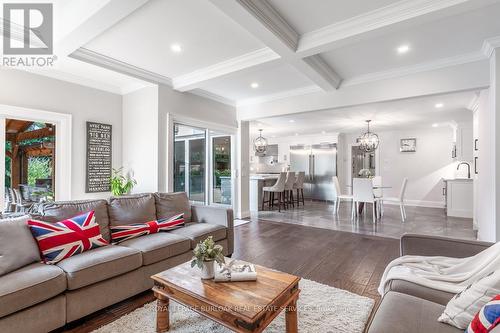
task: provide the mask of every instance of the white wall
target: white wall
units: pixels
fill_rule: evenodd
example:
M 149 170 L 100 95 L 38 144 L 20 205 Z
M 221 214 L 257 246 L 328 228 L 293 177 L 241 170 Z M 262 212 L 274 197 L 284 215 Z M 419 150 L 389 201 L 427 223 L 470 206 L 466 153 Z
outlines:
M 108 198 L 111 193 L 85 193 L 86 163 L 86 121 L 100 122 L 112 125 L 113 137 L 112 143 L 113 157 L 113 167 L 120 167 L 122 162 L 122 148 L 121 144 L 122 136 L 122 96 L 91 88 L 30 73 L 24 71 L 2 68 L 0 72 L 0 104 L 4 104 L 68 114 L 72 114 L 72 168 L 71 177 L 72 199 L 101 198 Z M 69 181 L 64 179 L 55 181 Z
M 390 197 L 397 197 L 404 177 L 409 179 L 406 195 L 407 204 L 435 207 L 444 207 L 444 198 L 442 194 L 443 183 L 442 177 L 455 177 L 457 163 L 451 159 L 451 151 L 453 136 L 453 131 L 451 127 L 441 127 L 439 128 L 420 128 L 391 131 L 377 132 L 380 139 L 380 144 L 376 154 L 376 171 L 378 175 L 382 176 L 383 184 L 393 188 L 384 190 L 384 195 Z M 342 176 L 344 184 L 349 184 L 351 177 L 351 145 L 354 145 L 359 133 L 345 135 L 345 140 L 343 144 L 346 154 L 343 167 L 344 173 Z M 417 153 L 400 153 L 399 148 L 401 138 L 417 138 Z
M 158 168 L 159 154 L 159 146 L 158 135 L 159 131 L 158 94 L 158 87 L 154 86 L 141 89 L 123 96 L 123 162 L 124 170 L 132 175 L 137 181 L 137 186 L 133 189 L 134 193 L 149 192 L 154 192 L 158 190 L 158 185 L 159 172 Z

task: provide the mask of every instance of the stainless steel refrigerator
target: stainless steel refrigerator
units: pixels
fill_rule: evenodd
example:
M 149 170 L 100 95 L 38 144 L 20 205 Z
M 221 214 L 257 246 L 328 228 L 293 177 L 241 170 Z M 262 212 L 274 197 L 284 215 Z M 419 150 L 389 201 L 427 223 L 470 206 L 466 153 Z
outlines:
M 317 200 L 334 200 L 335 196 L 335 189 L 332 177 L 337 175 L 337 144 L 324 143 L 323 144 L 301 145 L 290 146 L 290 170 L 296 172 L 304 171 L 306 175 L 304 187 L 304 197 Z

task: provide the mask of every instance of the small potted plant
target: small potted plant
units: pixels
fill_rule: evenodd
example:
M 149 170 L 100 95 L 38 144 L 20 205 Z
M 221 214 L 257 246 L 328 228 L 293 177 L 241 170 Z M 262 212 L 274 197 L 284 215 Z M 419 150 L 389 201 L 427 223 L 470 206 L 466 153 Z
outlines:
M 132 178 L 126 177 L 122 175 L 123 167 L 118 169 L 113 169 L 112 176 L 110 180 L 111 191 L 114 196 L 121 196 L 130 193 L 133 187 L 137 184 L 136 180 Z
M 191 268 L 196 266 L 201 269 L 202 273 L 201 279 L 210 279 L 214 278 L 214 261 L 220 264 L 224 264 L 223 247 L 220 245 L 216 245 L 211 235 L 208 238 L 198 244 L 193 251 L 194 255 L 191 262 Z

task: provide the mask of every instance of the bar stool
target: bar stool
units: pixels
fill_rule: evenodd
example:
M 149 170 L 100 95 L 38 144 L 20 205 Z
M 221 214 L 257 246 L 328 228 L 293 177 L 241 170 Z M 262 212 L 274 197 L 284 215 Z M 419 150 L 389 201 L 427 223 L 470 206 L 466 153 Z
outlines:
M 285 200 L 285 208 L 287 208 L 291 204 L 293 208 L 294 206 L 293 189 L 293 185 L 294 185 L 296 181 L 296 177 L 295 172 L 287 172 L 287 173 L 284 192 Z
M 274 196 L 275 193 L 278 193 L 278 207 L 279 213 L 281 210 L 281 204 L 284 204 L 284 193 L 287 174 L 284 172 L 280 172 L 278 179 L 274 185 L 269 187 L 263 187 L 262 200 L 262 210 L 264 210 L 266 201 L 268 204 L 268 207 L 271 208 L 274 206 L 275 197 Z M 265 199 L 265 192 L 269 192 L 267 201 Z
M 304 206 L 304 192 L 303 190 L 305 177 L 305 173 L 306 172 L 302 171 L 298 173 L 296 180 L 293 186 L 293 189 L 296 190 L 297 197 L 296 200 L 298 207 L 301 201 Z

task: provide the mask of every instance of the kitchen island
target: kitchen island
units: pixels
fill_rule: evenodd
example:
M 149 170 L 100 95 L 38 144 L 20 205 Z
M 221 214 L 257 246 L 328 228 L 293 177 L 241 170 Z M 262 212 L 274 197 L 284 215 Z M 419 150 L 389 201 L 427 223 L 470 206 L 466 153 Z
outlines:
M 262 188 L 266 186 L 273 186 L 276 182 L 280 174 L 254 174 L 250 176 L 250 187 L 249 191 L 250 199 L 250 212 L 256 212 L 261 210 L 262 195 Z
M 469 178 L 443 178 L 445 185 L 443 192 L 445 196 L 445 204 L 447 216 L 469 218 L 473 218 L 473 179 Z

